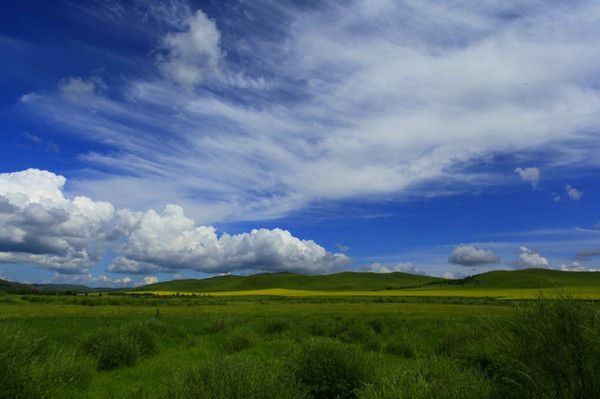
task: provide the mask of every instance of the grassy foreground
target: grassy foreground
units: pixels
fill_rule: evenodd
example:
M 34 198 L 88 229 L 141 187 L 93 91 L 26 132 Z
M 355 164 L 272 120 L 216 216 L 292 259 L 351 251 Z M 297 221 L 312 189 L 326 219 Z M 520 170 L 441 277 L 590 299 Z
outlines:
M 0 398 L 423 398 L 523 398 L 532 397 L 565 398 L 600 397 L 600 314 L 597 302 L 559 298 L 522 302 L 482 298 L 347 296 L 330 297 L 200 296 L 121 296 L 120 295 L 0 295 Z

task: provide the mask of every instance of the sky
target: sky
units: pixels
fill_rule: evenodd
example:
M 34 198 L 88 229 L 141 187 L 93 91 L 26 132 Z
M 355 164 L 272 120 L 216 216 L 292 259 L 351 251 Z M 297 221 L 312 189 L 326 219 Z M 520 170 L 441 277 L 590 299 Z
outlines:
M 4 1 L 0 5 L 0 278 L 28 282 L 78 283 L 93 286 L 129 286 L 181 278 L 287 271 L 317 274 L 347 270 L 385 273 L 399 271 L 457 278 L 496 269 L 544 268 L 579 271 L 600 269 L 600 14 L 598 1 L 401 1 L 158 1 Z

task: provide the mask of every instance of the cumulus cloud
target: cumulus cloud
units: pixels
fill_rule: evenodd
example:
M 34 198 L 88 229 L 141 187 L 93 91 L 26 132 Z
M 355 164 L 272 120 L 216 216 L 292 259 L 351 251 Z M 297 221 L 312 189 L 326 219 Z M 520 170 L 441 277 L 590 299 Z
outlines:
M 157 277 L 153 276 L 147 276 L 143 278 L 142 283 L 144 285 L 154 284 L 158 282 L 159 281 Z
M 199 83 L 208 76 L 219 72 L 219 64 L 223 55 L 220 46 L 221 35 L 214 20 L 209 19 L 206 14 L 199 10 L 194 15 L 187 18 L 184 23 L 183 31 L 169 34 L 164 38 L 163 46 L 165 51 L 159 58 L 159 66 L 165 75 L 184 86 L 192 87 Z
M 162 215 L 151 209 L 144 213 L 124 210 L 118 212 L 122 225 L 127 232 L 127 239 L 121 250 L 123 256 L 113 263 L 109 270 L 115 272 L 176 271 L 182 269 L 189 269 L 209 273 L 219 273 L 240 270 L 283 271 L 300 271 L 314 273 L 333 271 L 349 264 L 350 258 L 340 253 L 332 254 L 311 240 L 301 240 L 293 236 L 288 231 L 280 229 L 254 229 L 250 232 L 232 235 L 226 234 L 218 235 L 215 228 L 211 226 L 197 226 L 193 219 L 186 217 L 181 206 L 167 205 Z
M 109 202 L 95 201 L 85 196 L 77 196 L 72 199 L 64 198 L 63 189 L 66 179 L 51 172 L 34 169 L 18 172 L 0 174 L 0 263 L 29 263 L 65 272 L 81 273 L 90 269 L 102 256 L 111 235 L 111 223 L 114 213 L 114 207 Z
M 549 260 L 538 253 L 524 246 L 520 247 L 520 253 L 519 257 L 521 262 L 525 267 L 538 268 L 547 268 L 549 265 Z
M 389 266 L 385 266 L 377 262 L 371 264 L 364 267 L 364 271 L 375 273 L 383 273 L 402 272 L 406 273 L 415 274 L 425 275 L 426 273 L 421 269 L 411 262 L 401 263 L 396 264 Z
M 528 182 L 534 187 L 536 186 L 540 178 L 540 170 L 536 167 L 529 167 L 523 168 L 519 167 L 514 170 L 520 177 L 524 181 Z
M 582 191 L 575 188 L 568 184 L 565 187 L 565 191 L 567 195 L 571 200 L 576 201 L 580 200 L 583 194 L 583 192 Z
M 482 265 L 498 263 L 500 259 L 493 251 L 475 248 L 474 246 L 468 245 L 462 245 L 455 248 L 454 249 L 448 260 L 450 263 L 462 266 L 480 266 Z
M 448 271 L 443 274 L 443 278 L 450 279 L 461 279 L 466 277 L 466 274 L 463 273 L 459 271 Z
M 43 282 L 49 284 L 67 284 L 84 285 L 90 287 L 116 287 L 123 288 L 141 284 L 141 282 L 135 283 L 130 277 L 114 278 L 104 275 L 94 275 L 90 273 L 84 274 L 68 275 L 57 273 L 55 273 L 51 278 Z
M 598 268 L 590 267 L 583 265 L 578 262 L 573 262 L 569 264 L 561 264 L 560 269 L 560 270 L 565 271 L 589 272 L 591 271 L 596 272 L 600 271 L 600 269 Z
M 318 273 L 336 270 L 350 263 L 350 258 L 343 254 L 329 252 L 313 241 L 297 239 L 288 231 L 280 229 L 255 229 L 250 232 L 232 235 L 224 233 L 219 235 L 214 227 L 195 224 L 194 220 L 186 216 L 180 206 L 168 205 L 162 215 L 152 210 L 144 212 L 133 212 L 127 209 L 115 210 L 110 203 L 79 196 L 69 199 L 63 193 L 66 178 L 47 171 L 30 169 L 24 171 L 0 174 L 0 263 L 30 263 L 64 273 L 86 274 L 102 257 L 111 244 L 118 255 L 109 268 L 112 272 L 133 273 L 174 272 L 185 268 L 210 273 L 221 273 L 242 270 L 278 271 L 291 270 Z

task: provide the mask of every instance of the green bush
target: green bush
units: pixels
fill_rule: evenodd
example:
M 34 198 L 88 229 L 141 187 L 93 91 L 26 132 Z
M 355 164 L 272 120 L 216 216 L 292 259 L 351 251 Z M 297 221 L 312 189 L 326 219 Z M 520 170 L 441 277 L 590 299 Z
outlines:
M 138 350 L 139 355 L 146 357 L 158 353 L 157 340 L 156 335 L 154 331 L 159 328 L 157 324 L 152 322 L 146 322 L 144 323 L 134 323 L 127 326 L 123 329 L 124 335 L 129 336 L 133 341 Z
M 271 363 L 265 364 L 264 360 L 241 359 L 227 358 L 209 358 L 202 361 L 195 367 L 176 374 L 172 377 L 164 394 L 164 398 L 183 399 L 209 398 L 214 399 L 270 399 L 274 398 L 283 399 L 300 399 L 306 397 L 302 389 L 290 379 L 289 375 L 282 373 L 281 367 Z
M 0 399 L 41 398 L 61 397 L 67 389 L 83 389 L 89 384 L 93 370 L 91 363 L 69 352 L 50 350 L 44 339 L 36 338 L 17 329 L 0 331 Z
M 359 393 L 358 397 L 362 399 L 400 399 L 404 398 L 417 399 L 483 399 L 493 397 L 492 385 L 481 372 L 475 369 L 464 368 L 458 361 L 442 357 L 432 357 L 408 363 L 403 367 L 384 376 L 377 383 L 366 385 Z
M 252 333 L 244 330 L 236 330 L 224 336 L 222 342 L 222 346 L 223 350 L 227 353 L 232 353 L 239 352 L 245 349 L 249 348 L 253 346 L 255 341 L 255 338 Z
M 358 391 L 364 383 L 369 382 L 371 376 L 368 371 L 366 359 L 363 353 L 352 347 L 331 339 L 315 338 L 306 343 L 297 353 L 292 363 L 292 373 L 300 384 L 304 386 L 311 398 L 355 398 Z
M 111 329 L 97 333 L 87 338 L 83 343 L 81 347 L 84 352 L 96 359 L 98 370 L 110 370 L 116 368 L 130 366 L 135 364 L 139 355 L 139 351 L 135 341 L 131 336 L 126 335 L 119 329 Z
M 140 356 L 145 357 L 158 353 L 157 340 L 156 335 L 153 330 L 157 326 L 151 322 L 137 322 L 118 328 L 111 328 L 95 333 L 84 340 L 81 346 L 82 351 L 96 359 L 98 370 L 109 370 L 121 367 L 125 367 L 134 365 Z
M 600 398 L 600 309 L 597 304 L 563 297 L 557 299 L 546 299 L 535 302 L 520 309 L 514 321 L 510 323 L 500 338 L 501 351 L 497 354 L 500 364 L 502 383 L 507 389 L 502 396 L 560 398 Z
M 280 319 L 275 319 L 271 320 L 267 320 L 265 323 L 265 332 L 270 335 L 280 334 L 289 328 L 289 324 L 286 320 Z
M 389 341 L 385 344 L 384 349 L 386 353 L 407 358 L 412 358 L 416 357 L 417 353 L 417 347 L 414 342 L 414 338 L 406 335 L 396 335 Z

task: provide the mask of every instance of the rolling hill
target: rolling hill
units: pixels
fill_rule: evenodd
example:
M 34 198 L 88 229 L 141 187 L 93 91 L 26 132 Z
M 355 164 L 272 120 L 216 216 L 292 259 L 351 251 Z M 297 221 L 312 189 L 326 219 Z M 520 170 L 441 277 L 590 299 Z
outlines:
M 34 293 L 39 292 L 34 288 L 28 284 L 18 283 L 0 279 L 0 292 L 12 293 L 23 294 L 30 293 Z
M 492 271 L 458 280 L 448 281 L 443 284 L 460 286 L 467 288 L 488 288 L 492 289 L 505 288 L 531 288 L 535 289 L 542 288 L 577 287 L 600 287 L 600 272 L 573 272 L 544 269 L 525 269 L 523 270 L 501 271 Z
M 346 272 L 324 275 L 304 275 L 295 273 L 283 272 L 281 273 L 267 273 L 244 276 L 229 275 L 202 279 L 192 279 L 167 281 L 141 287 L 137 289 L 144 291 L 216 292 L 221 291 L 239 291 L 267 289 L 271 288 L 305 290 L 332 291 L 376 290 L 397 289 L 420 286 L 445 280 L 440 278 L 398 272 L 385 274 L 352 272 Z

